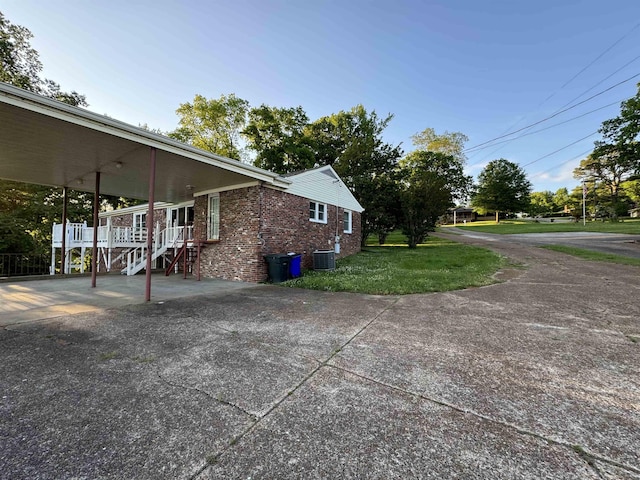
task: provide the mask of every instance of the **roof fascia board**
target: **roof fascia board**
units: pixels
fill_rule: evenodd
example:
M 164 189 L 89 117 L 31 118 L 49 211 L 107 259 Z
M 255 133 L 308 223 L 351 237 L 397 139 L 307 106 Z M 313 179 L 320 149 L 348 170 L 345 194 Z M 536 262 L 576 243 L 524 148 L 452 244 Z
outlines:
M 277 174 L 224 157 L 200 150 L 172 139 L 78 107 L 71 106 L 55 100 L 0 82 L 0 101 L 24 109 L 73 124 L 128 140 L 204 163 L 275 185 L 286 188 L 291 182 Z
M 228 191 L 246 188 L 260 185 L 260 181 L 255 181 L 251 182 L 248 182 L 231 186 L 222 187 L 218 188 L 205 190 L 194 193 L 194 197 L 206 195 L 214 193 L 219 193 L 224 191 Z

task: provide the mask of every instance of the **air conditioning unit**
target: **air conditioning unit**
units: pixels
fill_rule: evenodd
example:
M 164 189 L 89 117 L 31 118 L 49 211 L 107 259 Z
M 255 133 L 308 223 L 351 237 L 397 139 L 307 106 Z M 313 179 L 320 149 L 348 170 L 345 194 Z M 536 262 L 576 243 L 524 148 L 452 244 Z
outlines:
M 314 270 L 335 270 L 335 252 L 332 250 L 317 250 L 313 252 L 313 266 Z

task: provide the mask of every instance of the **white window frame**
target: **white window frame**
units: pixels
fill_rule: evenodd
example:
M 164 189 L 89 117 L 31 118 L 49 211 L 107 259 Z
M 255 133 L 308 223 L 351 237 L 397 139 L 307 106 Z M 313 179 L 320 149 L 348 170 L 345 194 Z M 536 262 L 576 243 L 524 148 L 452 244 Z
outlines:
M 134 230 L 142 230 L 147 227 L 146 226 L 146 221 L 147 213 L 146 211 L 144 212 L 137 212 L 133 214 L 133 224 L 132 226 Z
M 212 241 L 219 240 L 220 216 L 220 200 L 219 193 L 208 194 L 207 207 L 207 240 Z
M 147 236 L 146 224 L 147 218 L 147 211 L 143 212 L 137 212 L 133 213 L 132 232 L 132 236 L 134 241 L 140 242 L 146 240 Z
M 313 201 L 309 201 L 309 220 L 313 222 L 327 224 L 327 216 L 328 212 L 327 205 L 323 203 Z
M 353 223 L 352 225 L 353 220 L 352 211 L 350 210 L 345 210 L 347 209 L 343 210 L 343 232 L 347 234 L 351 234 L 352 233 Z

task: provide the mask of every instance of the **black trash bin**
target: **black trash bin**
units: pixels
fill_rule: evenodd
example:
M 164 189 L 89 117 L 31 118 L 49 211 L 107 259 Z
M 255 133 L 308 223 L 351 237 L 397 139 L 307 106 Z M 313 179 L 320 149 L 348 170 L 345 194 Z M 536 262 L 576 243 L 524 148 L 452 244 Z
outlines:
M 287 254 L 270 254 L 264 256 L 264 257 L 268 264 L 268 272 L 269 280 L 273 283 L 279 283 L 289 279 L 289 272 L 290 256 Z

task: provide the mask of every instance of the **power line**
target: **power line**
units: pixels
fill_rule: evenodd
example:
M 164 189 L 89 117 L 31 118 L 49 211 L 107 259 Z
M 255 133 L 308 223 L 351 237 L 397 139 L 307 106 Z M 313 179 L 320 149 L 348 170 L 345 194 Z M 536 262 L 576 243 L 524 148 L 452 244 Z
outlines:
M 540 172 L 537 173 L 532 175 L 531 178 L 534 178 L 550 172 L 568 163 L 576 160 L 586 155 L 592 151 L 591 149 L 588 150 L 580 154 L 553 167 L 544 171 Z
M 516 137 L 517 138 L 503 140 L 486 146 L 480 147 L 474 147 L 474 153 L 484 149 L 489 148 L 493 146 L 506 143 L 517 140 L 521 138 L 539 133 L 562 125 L 573 121 L 609 107 L 617 104 L 624 100 L 624 99 L 617 101 L 613 102 L 577 116 L 571 118 L 561 122 L 533 131 L 525 133 Z
M 640 21 L 626 33 L 607 48 L 593 60 L 567 81 L 563 85 L 544 100 L 537 106 L 536 111 L 538 111 L 542 105 L 552 98 L 557 93 L 568 85 L 580 75 L 621 42 L 640 26 Z M 535 124 L 528 126 L 510 133 L 507 133 L 522 121 L 522 118 L 502 132 L 499 136 L 494 139 L 499 139 L 529 128 Z M 559 108 L 562 109 L 588 92 L 612 76 L 613 74 L 607 77 L 571 101 L 571 102 Z M 638 58 L 638 57 L 614 72 L 614 74 L 627 66 Z M 489 141 L 478 145 L 478 146 L 493 142 L 490 139 Z
M 523 168 L 532 164 L 536 163 L 541 160 L 549 157 L 586 139 L 598 133 L 598 131 L 595 131 L 586 136 L 567 145 L 561 148 L 543 156 L 526 164 L 522 165 L 522 169 Z
M 579 76 L 583 73 L 594 64 L 601 58 L 610 51 L 633 32 L 636 29 L 640 26 L 640 23 L 637 23 L 634 27 L 607 48 L 593 60 L 572 77 L 566 82 L 557 90 L 544 100 L 540 106 L 553 97 L 559 91 L 563 89 Z
M 463 152 L 466 153 L 467 151 L 476 149 L 480 147 L 501 139 L 515 134 L 539 124 L 543 123 L 555 117 L 587 102 L 615 88 L 640 76 L 640 73 L 638 73 L 598 93 L 591 96 L 586 99 L 567 108 L 560 110 L 553 114 L 538 121 L 507 134 L 499 136 L 474 146 L 470 147 Z
M 572 104 L 576 100 L 580 98 L 584 95 L 598 86 L 603 83 L 614 75 L 622 70 L 637 60 L 640 59 L 640 55 L 634 58 L 621 67 L 616 70 L 606 77 L 598 82 L 594 85 L 567 103 L 560 107 L 560 109 Z

